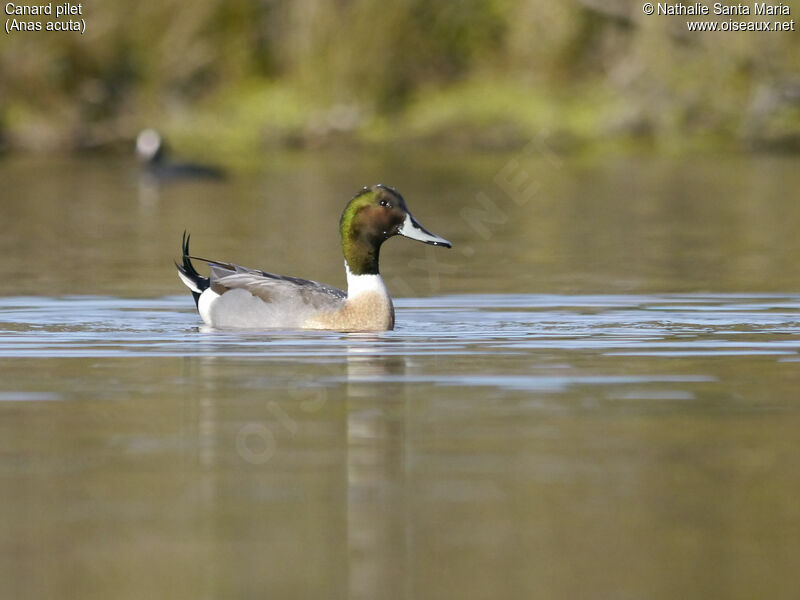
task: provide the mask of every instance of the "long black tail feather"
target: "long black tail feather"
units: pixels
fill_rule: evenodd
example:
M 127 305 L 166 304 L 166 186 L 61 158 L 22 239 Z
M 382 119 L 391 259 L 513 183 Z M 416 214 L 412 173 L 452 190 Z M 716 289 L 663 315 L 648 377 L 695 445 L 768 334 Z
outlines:
M 182 253 L 182 264 L 175 263 L 176 267 L 180 273 L 193 283 L 199 292 L 195 290 L 190 290 L 197 305 L 201 293 L 210 286 L 210 282 L 209 278 L 201 276 L 195 268 L 192 262 L 189 250 L 190 234 L 185 230 L 183 234 L 181 249 Z

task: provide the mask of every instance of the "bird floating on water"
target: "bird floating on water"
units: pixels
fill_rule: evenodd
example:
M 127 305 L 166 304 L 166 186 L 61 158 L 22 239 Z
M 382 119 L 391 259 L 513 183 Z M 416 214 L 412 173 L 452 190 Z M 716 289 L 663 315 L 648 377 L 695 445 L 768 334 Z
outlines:
M 215 166 L 185 162 L 176 162 L 170 160 L 167 146 L 160 134 L 153 129 L 145 129 L 139 133 L 136 142 L 136 153 L 143 166 L 145 176 L 158 181 L 168 181 L 194 179 L 207 179 L 218 180 L 225 178 L 225 171 Z
M 176 265 L 180 279 L 191 290 L 200 316 L 207 325 L 219 328 L 274 329 L 316 329 L 346 331 L 378 331 L 394 329 L 395 319 L 393 304 L 379 272 L 379 254 L 382 243 L 397 234 L 432 245 L 452 247 L 447 240 L 424 229 L 409 212 L 402 196 L 393 188 L 379 184 L 363 188 L 346 206 L 340 220 L 340 231 L 347 278 L 347 291 L 313 281 L 278 275 L 233 264 L 190 256 L 189 237 L 185 231 L 182 243 L 182 263 Z M 191 259 L 206 262 L 210 267 L 210 277 L 203 277 L 195 269 Z

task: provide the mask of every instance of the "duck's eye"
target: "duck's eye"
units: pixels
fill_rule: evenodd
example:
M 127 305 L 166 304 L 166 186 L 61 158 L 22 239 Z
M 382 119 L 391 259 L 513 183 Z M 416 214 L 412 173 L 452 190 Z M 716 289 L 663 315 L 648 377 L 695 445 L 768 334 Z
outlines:
M 383 199 L 379 201 L 380 206 L 384 207 L 391 208 L 391 203 L 387 200 Z

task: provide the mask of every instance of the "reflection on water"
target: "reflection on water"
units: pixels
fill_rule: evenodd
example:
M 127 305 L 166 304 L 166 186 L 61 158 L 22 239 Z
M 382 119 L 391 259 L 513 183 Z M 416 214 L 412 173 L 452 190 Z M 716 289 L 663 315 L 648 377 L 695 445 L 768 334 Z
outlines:
M 0 223 L 0 280 L 7 286 L 0 299 L 0 589 L 10 598 L 483 598 L 797 598 L 800 590 L 794 569 L 800 550 L 800 409 L 800 283 L 797 205 L 785 191 L 800 181 L 791 161 L 733 159 L 677 165 L 665 162 L 586 165 L 531 160 L 525 167 L 540 193 L 523 204 L 504 198 L 493 181 L 508 158 L 444 160 L 334 157 L 304 161 L 281 155 L 259 175 L 244 173 L 214 187 L 189 184 L 164 187 L 143 198 L 130 165 L 104 162 L 33 164 L 20 159 L 0 163 L 4 193 Z M 433 264 L 422 246 L 396 239 L 387 244 L 382 271 L 397 298 L 397 331 L 378 334 L 315 332 L 229 332 L 204 329 L 170 262 L 186 226 L 202 254 L 343 285 L 335 222 L 342 204 L 360 185 L 377 181 L 398 184 L 416 215 L 456 243 Z M 467 217 L 480 190 L 506 214 L 477 228 Z
M 405 477 L 407 462 L 404 399 L 387 397 L 381 383 L 391 377 L 404 378 L 407 356 L 380 356 L 380 346 L 360 335 L 355 344 L 347 347 L 346 373 L 343 380 L 346 385 L 347 403 L 346 437 L 347 441 L 347 546 L 349 555 L 348 590 L 350 598 L 373 598 L 377 589 L 391 597 L 409 598 L 410 586 L 407 537 L 410 532 L 409 512 L 406 508 Z M 386 398 L 376 407 L 375 398 Z

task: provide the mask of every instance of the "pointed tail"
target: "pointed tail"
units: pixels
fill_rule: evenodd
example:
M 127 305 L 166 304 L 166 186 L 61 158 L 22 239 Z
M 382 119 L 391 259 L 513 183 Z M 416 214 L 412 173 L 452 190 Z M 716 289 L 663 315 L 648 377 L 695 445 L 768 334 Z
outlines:
M 190 290 L 197 306 L 200 295 L 210 286 L 210 282 L 209 278 L 201 276 L 196 270 L 190 258 L 189 247 L 190 235 L 184 230 L 181 248 L 182 252 L 182 264 L 175 263 L 180 278 L 183 282 Z

